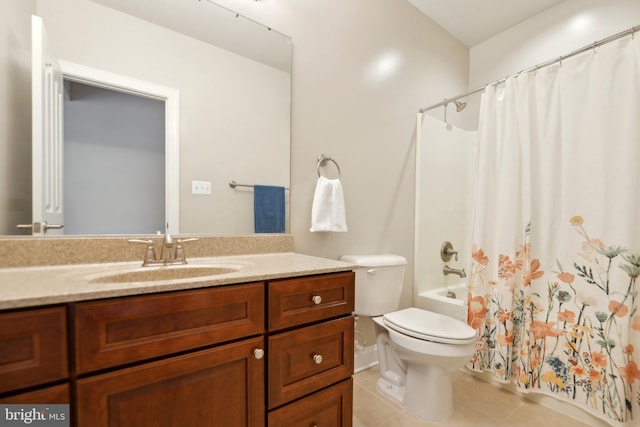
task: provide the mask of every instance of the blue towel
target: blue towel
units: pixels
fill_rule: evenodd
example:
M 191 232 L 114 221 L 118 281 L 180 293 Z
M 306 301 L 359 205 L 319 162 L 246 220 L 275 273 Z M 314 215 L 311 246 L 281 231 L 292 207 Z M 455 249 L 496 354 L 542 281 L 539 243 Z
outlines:
M 285 233 L 285 187 L 273 186 L 254 185 L 254 207 L 255 233 Z

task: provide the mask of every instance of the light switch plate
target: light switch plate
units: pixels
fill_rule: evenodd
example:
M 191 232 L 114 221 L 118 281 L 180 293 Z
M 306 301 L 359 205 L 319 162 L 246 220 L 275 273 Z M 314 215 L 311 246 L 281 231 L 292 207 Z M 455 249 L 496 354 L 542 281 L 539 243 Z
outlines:
M 211 195 L 211 183 L 206 181 L 192 181 L 192 194 L 197 195 Z

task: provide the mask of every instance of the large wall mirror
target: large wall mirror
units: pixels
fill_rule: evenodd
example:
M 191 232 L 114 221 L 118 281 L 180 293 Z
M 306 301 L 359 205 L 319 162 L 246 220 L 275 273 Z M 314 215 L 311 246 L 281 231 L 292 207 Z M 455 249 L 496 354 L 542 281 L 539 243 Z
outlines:
M 2 0 L 0 10 L 0 82 L 0 235 L 30 234 L 16 229 L 16 225 L 32 221 L 31 38 L 32 14 L 41 17 L 51 46 L 64 70 L 88 70 L 159 87 L 179 95 L 178 115 L 171 117 L 163 99 L 156 99 L 148 94 L 82 81 L 70 73 L 64 82 L 64 201 L 70 206 L 81 206 L 65 219 L 65 234 L 136 234 L 163 231 L 168 215 L 164 208 L 177 212 L 178 221 L 168 228 L 183 234 L 245 234 L 254 232 L 253 185 L 290 186 L 291 38 L 215 4 L 213 0 Z M 178 117 L 175 153 L 166 149 L 165 121 Z M 108 210 L 115 224 L 93 217 L 91 212 Z M 176 202 L 167 208 L 160 198 L 172 189 Z M 165 178 L 168 163 L 177 165 L 170 180 Z M 289 193 L 285 194 L 287 231 L 289 227 Z M 194 194 L 194 181 L 198 191 L 205 182 L 205 194 Z M 246 186 L 230 187 L 231 180 Z

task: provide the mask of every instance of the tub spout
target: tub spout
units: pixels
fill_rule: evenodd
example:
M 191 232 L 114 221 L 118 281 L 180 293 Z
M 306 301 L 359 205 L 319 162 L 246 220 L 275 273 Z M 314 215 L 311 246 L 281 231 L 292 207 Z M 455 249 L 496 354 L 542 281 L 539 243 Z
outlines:
M 459 276 L 460 278 L 464 278 L 466 277 L 466 273 L 464 269 L 457 269 L 451 268 L 447 265 L 446 264 L 443 268 L 443 274 L 446 275 L 451 274 L 455 274 Z

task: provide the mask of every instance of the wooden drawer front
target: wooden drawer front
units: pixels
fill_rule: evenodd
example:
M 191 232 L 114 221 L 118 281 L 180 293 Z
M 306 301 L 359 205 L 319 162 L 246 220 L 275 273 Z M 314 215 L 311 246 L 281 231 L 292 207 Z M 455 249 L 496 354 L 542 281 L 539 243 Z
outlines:
M 6 313 L 0 313 L 0 393 L 63 379 L 68 376 L 66 309 L 62 307 L 46 308 Z
M 200 290 L 158 294 L 82 303 L 77 304 L 75 319 L 77 373 L 82 373 L 146 359 L 263 333 L 264 329 L 264 285 L 260 283 L 229 286 Z
M 55 386 L 49 387 L 38 390 L 8 396 L 0 399 L 0 404 L 69 404 L 70 402 L 69 384 L 62 384 Z
M 257 337 L 204 350 L 77 380 L 77 427 L 161 427 L 166 426 L 195 427 L 219 426 L 232 427 L 263 427 L 265 422 L 264 383 L 265 358 L 257 359 L 253 356 L 253 349 L 264 347 L 264 337 Z
M 268 402 L 269 409 L 273 408 L 347 378 L 353 374 L 354 328 L 353 317 L 344 318 L 330 321 L 296 330 L 275 335 L 269 337 L 268 353 L 269 361 L 268 384 L 269 393 Z M 317 357 L 314 361 L 314 356 L 321 356 L 321 362 Z
M 341 273 L 270 282 L 268 286 L 269 314 L 268 326 L 270 331 L 273 331 L 339 316 L 352 314 L 354 307 L 354 272 Z M 320 303 L 314 302 L 314 297 L 320 297 Z
M 268 416 L 268 427 L 302 427 L 317 426 L 352 427 L 353 387 L 353 380 L 349 379 L 326 389 L 270 412 Z

